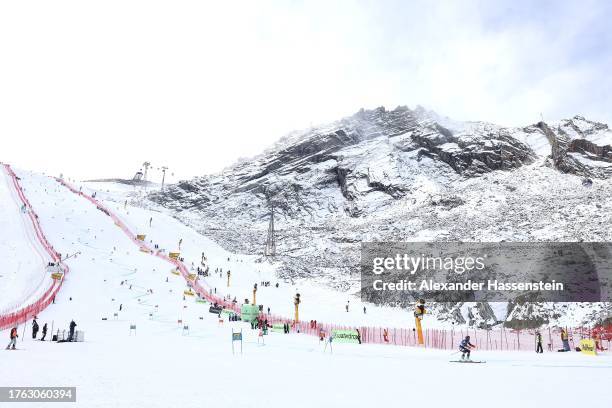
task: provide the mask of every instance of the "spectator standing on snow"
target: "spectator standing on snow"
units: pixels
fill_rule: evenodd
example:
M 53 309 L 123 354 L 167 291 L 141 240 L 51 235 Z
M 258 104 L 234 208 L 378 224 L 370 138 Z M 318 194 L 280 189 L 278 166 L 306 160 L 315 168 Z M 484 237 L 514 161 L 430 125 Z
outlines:
M 45 341 L 45 339 L 47 332 L 47 324 L 46 322 L 43 326 L 42 331 L 42 336 L 41 341 Z
M 36 318 L 34 318 L 32 324 L 32 338 L 35 339 L 36 339 L 38 331 L 39 331 L 39 326 L 36 320 Z
M 568 333 L 566 329 L 562 328 L 561 331 L 561 338 L 563 345 L 563 351 L 567 352 L 570 351 L 569 338 Z
M 13 327 L 10 332 L 10 341 L 7 347 L 5 348 L 8 350 L 12 348 L 14 351 L 16 348 L 16 343 L 18 335 L 17 332 L 17 327 Z
M 540 331 L 536 332 L 536 353 L 543 353 L 542 340 L 542 336 L 540 332 L 538 332 Z
M 366 314 L 366 308 L 364 305 L 363 309 L 363 313 Z
M 150 217 L 149 224 L 150 228 L 152 225 L 152 217 Z
M 72 320 L 69 326 L 69 336 L 68 340 L 69 342 L 73 341 L 74 337 L 75 328 L 77 325 L 74 320 Z

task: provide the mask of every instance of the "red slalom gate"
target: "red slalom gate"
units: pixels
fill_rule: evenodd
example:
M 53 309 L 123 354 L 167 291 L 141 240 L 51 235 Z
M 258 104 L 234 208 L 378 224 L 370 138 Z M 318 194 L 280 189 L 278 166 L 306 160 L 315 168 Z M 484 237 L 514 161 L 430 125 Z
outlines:
M 10 177 L 13 185 L 22 203 L 26 206 L 27 212 L 37 239 L 42 246 L 53 261 L 59 265 L 64 275 L 60 280 L 54 280 L 49 288 L 36 300 L 32 303 L 24 307 L 13 312 L 0 315 L 0 330 L 15 326 L 25 322 L 35 316 L 47 307 L 52 302 L 62 285 L 65 273 L 69 272 L 69 267 L 62 262 L 59 255 L 48 241 L 45 236 L 39 222 L 38 216 L 34 211 L 23 190 L 19 183 L 19 179 L 8 164 L 4 164 L 4 168 L 6 172 Z
M 514 330 L 502 328 L 492 330 L 458 327 L 451 329 L 424 329 L 425 348 L 444 349 L 457 349 L 459 343 L 465 336 L 469 335 L 472 343 L 476 345 L 479 350 L 522 351 L 535 351 L 535 330 Z M 289 324 L 291 331 L 315 336 L 319 336 L 322 331 L 327 337 L 335 330 L 359 330 L 361 343 L 368 344 L 383 344 L 404 346 L 419 347 L 415 329 L 401 328 L 369 327 L 356 327 L 318 322 L 314 325 L 305 321 L 296 322 L 292 319 L 282 316 L 260 313 L 260 321 L 266 320 L 269 325 L 277 323 Z M 164 252 L 150 248 L 146 243 L 137 239 L 136 235 L 126 226 L 124 222 L 102 203 L 94 198 L 81 192 L 62 179 L 56 178 L 58 182 L 74 193 L 81 196 L 93 204 L 111 218 L 114 222 L 143 252 L 147 252 L 164 260 L 175 266 L 179 272 L 195 292 L 201 297 L 212 303 L 215 303 L 240 315 L 241 305 L 224 298 L 214 295 L 210 287 L 206 288 L 197 279 L 194 283 L 188 279 L 189 271 L 183 262 L 169 257 Z M 560 329 L 542 328 L 543 346 L 549 350 L 554 351 L 562 347 L 560 336 Z M 570 344 L 574 347 L 579 344 L 579 339 L 596 336 L 592 330 L 580 329 L 568 329 L 570 340 Z M 609 350 L 609 344 L 612 339 L 612 327 L 606 330 L 600 330 L 599 335 L 602 340 L 607 340 Z

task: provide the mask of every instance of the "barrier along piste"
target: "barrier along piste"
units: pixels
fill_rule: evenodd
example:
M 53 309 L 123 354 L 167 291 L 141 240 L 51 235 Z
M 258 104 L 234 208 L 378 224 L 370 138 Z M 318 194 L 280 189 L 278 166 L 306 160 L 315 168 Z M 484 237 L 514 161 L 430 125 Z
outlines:
M 416 330 L 408 328 L 358 327 L 308 321 L 299 321 L 285 317 L 261 312 L 258 321 L 266 321 L 271 327 L 276 324 L 289 325 L 290 331 L 310 335 L 327 338 L 335 332 L 355 332 L 355 342 L 366 344 L 383 344 L 441 349 L 456 349 L 458 344 L 466 335 L 470 335 L 472 342 L 476 344 L 480 350 L 513 350 L 534 351 L 536 330 L 515 330 L 502 328 L 493 330 L 471 328 L 435 329 L 423 329 L 423 343 L 420 342 Z M 164 260 L 173 265 L 193 291 L 202 298 L 240 315 L 242 305 L 212 294 L 212 289 L 201 284 L 199 279 L 192 280 L 188 269 L 180 259 L 174 259 L 161 250 L 152 248 L 128 228 L 125 223 L 106 206 L 95 198 L 90 196 L 75 188 L 63 179 L 55 178 L 58 182 L 75 194 L 83 197 L 112 219 L 116 226 L 120 228 L 142 252 L 147 252 Z M 609 349 L 612 338 L 612 325 L 593 329 L 579 328 L 567 328 L 572 349 L 579 345 L 581 338 L 595 338 L 600 350 Z M 563 347 L 560 335 L 561 328 L 542 328 L 540 332 L 543 338 L 543 347 L 549 351 L 555 351 Z
M 52 303 L 57 293 L 61 288 L 65 276 L 69 271 L 69 267 L 61 261 L 61 256 L 48 241 L 39 222 L 38 216 L 32 207 L 25 194 L 19 182 L 19 178 L 8 164 L 3 164 L 4 169 L 10 179 L 19 199 L 24 206 L 27 215 L 30 221 L 37 240 L 49 256 L 49 260 L 57 266 L 59 272 L 55 274 L 51 284 L 36 300 L 26 306 L 11 312 L 0 313 L 0 330 L 16 326 L 34 317 Z

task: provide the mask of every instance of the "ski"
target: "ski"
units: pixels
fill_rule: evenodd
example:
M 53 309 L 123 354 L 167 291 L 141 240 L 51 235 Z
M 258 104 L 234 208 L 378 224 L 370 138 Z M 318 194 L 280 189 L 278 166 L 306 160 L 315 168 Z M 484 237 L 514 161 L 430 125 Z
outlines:
M 481 361 L 463 360 L 452 360 L 448 362 L 457 363 L 471 363 L 475 364 L 482 363 L 486 363 L 486 361 Z

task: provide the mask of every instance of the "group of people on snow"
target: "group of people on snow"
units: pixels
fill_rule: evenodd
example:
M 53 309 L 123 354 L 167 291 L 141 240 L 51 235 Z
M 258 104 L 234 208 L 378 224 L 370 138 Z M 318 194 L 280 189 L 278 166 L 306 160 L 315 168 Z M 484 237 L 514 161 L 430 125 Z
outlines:
M 7 350 L 11 349 L 15 351 L 18 337 L 17 327 L 16 326 L 11 329 L 9 333 L 10 341 L 6 348 Z M 67 341 L 71 342 L 76 340 L 75 335 L 75 330 L 77 325 L 73 319 L 69 325 L 69 335 Z M 32 325 L 32 339 L 37 339 L 38 333 L 40 331 L 40 327 L 36 317 L 33 318 Z M 48 328 L 47 323 L 44 323 L 42 330 L 42 335 L 39 341 L 45 341 L 47 334 Z
M 36 318 L 34 318 L 32 324 L 32 338 L 36 340 L 37 336 L 39 329 L 39 325 Z M 47 333 L 47 323 L 45 323 L 42 328 L 42 334 L 41 341 L 45 341 L 45 340 Z

